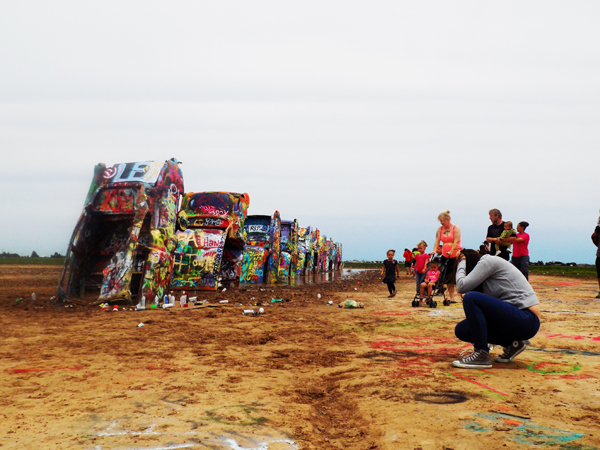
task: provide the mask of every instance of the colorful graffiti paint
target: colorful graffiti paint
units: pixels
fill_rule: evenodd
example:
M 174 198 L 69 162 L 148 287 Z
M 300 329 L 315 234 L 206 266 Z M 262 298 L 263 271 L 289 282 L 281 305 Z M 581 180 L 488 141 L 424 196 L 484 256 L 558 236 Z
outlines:
M 59 298 L 66 300 L 82 300 L 97 303 L 121 300 L 132 302 L 143 295 L 149 299 L 157 295 L 162 296 L 167 287 L 172 264 L 172 253 L 175 248 L 175 227 L 178 205 L 183 192 L 183 177 L 176 159 L 163 162 L 153 161 L 117 164 L 108 168 L 103 163 L 95 166 L 93 179 L 80 216 L 70 241 L 58 289 Z
M 551 446 L 564 444 L 582 438 L 586 434 L 571 432 L 572 431 L 537 425 L 532 419 L 500 413 L 487 414 L 475 413 L 472 419 L 464 420 L 465 429 L 475 432 L 482 432 L 487 433 L 496 432 L 500 426 L 504 427 L 508 430 L 501 436 L 505 439 L 511 440 L 517 443 L 539 446 Z
M 245 222 L 246 244 L 242 259 L 240 281 L 246 283 L 274 283 L 277 279 L 279 267 L 281 228 L 281 219 L 278 211 L 275 211 L 272 217 L 263 215 L 251 215 L 247 217 Z
M 297 219 L 293 221 L 281 221 L 281 249 L 278 272 L 278 279 L 282 281 L 286 281 L 289 279 L 294 280 L 297 275 L 297 271 L 299 256 L 298 240 L 299 238 L 299 227 Z
M 249 203 L 249 195 L 226 192 L 203 192 L 201 193 L 187 193 L 183 198 L 178 218 L 177 245 L 174 254 L 173 271 L 171 277 L 171 290 L 216 290 L 221 285 L 238 284 L 245 241 L 244 227 Z

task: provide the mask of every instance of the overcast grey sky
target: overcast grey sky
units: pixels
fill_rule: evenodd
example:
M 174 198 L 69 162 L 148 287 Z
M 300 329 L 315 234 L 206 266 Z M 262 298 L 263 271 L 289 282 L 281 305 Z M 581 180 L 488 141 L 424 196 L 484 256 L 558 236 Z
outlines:
M 531 260 L 593 262 L 596 250 L 589 238 L 599 216 L 600 130 L 600 3 L 593 1 L 440 1 L 418 2 L 396 1 L 102 1 L 0 1 L 0 209 L 3 217 L 0 250 L 22 254 L 64 252 L 84 201 L 95 164 L 179 158 L 187 191 L 221 190 L 250 193 L 250 214 L 270 214 L 277 209 L 285 220 L 297 218 L 302 226 L 315 226 L 344 245 L 344 259 L 384 259 L 387 248 L 411 248 L 424 238 L 433 249 L 438 214 L 448 208 L 463 232 L 463 246 L 478 247 L 485 237 L 489 208 L 500 208 L 506 220 L 529 222 Z

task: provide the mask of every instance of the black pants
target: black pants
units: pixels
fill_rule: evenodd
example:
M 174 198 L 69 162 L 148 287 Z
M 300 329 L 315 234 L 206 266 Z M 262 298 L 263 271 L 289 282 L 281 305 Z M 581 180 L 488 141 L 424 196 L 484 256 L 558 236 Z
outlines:
M 387 285 L 390 295 L 397 290 L 396 289 L 394 283 L 395 282 L 387 282 Z
M 529 255 L 524 255 L 526 256 L 516 257 L 513 256 L 511 261 L 514 266 L 521 271 L 527 280 L 528 280 L 528 275 Z

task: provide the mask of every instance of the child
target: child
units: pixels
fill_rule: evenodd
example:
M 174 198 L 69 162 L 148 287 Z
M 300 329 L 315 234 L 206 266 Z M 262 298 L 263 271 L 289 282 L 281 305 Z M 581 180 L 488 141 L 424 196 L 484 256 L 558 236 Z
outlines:
M 432 296 L 432 290 L 436 283 L 440 275 L 439 266 L 439 261 L 436 257 L 430 264 L 429 269 L 426 274 L 424 282 L 421 283 L 420 288 L 420 299 L 426 298 L 424 296 L 424 291 L 427 286 L 428 290 L 428 297 L 431 298 Z
M 408 249 L 406 247 L 403 256 L 405 259 L 406 276 L 411 274 L 411 268 L 412 252 Z
M 396 277 L 400 277 L 400 271 L 398 266 L 398 262 L 394 260 L 395 250 L 391 249 L 387 253 L 387 260 L 383 261 L 383 267 L 381 271 L 381 275 L 384 276 L 382 283 L 386 283 L 390 294 L 387 298 L 393 298 L 396 294 L 396 289 L 394 284 L 396 280 Z
M 512 221 L 506 221 L 504 224 L 504 230 L 499 237 L 497 242 L 500 244 L 498 247 L 502 246 L 507 248 L 507 250 L 511 248 L 512 242 L 504 243 L 502 241 L 507 238 L 512 237 L 516 237 L 517 233 L 512 227 L 513 227 Z M 495 255 L 497 256 L 502 252 L 499 247 Z
M 413 248 L 412 251 L 411 268 L 412 278 L 416 278 L 415 268 L 415 264 L 416 262 L 415 258 L 418 253 L 418 249 L 417 248 Z
M 415 258 L 416 289 L 417 294 L 419 293 L 421 284 L 425 278 L 425 274 L 427 271 L 427 264 L 429 260 L 429 254 L 425 253 L 425 250 L 427 246 L 426 242 L 422 240 L 417 246 L 418 252 Z

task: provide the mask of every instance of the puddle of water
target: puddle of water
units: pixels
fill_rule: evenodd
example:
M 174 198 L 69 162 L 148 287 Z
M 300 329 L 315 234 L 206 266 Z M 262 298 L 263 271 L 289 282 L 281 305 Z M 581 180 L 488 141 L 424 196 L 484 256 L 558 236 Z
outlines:
M 371 270 L 378 270 L 376 269 L 343 269 L 337 271 L 321 273 L 310 275 L 296 277 L 296 279 L 289 282 L 278 282 L 277 285 L 284 286 L 298 286 L 314 284 L 320 284 L 338 280 L 342 280 L 350 278 L 359 273 Z M 253 286 L 259 286 L 256 284 L 240 283 L 240 287 L 249 288 Z M 260 286 L 271 286 L 264 284 Z

